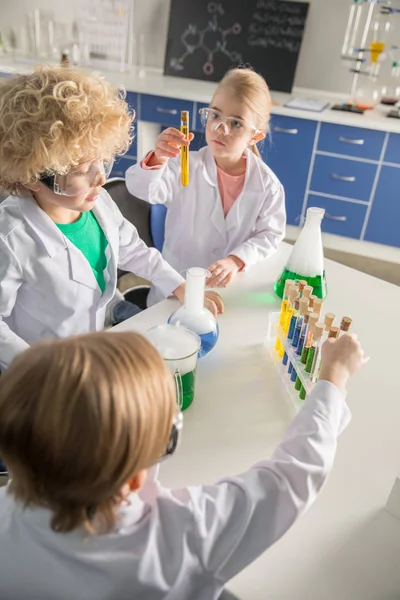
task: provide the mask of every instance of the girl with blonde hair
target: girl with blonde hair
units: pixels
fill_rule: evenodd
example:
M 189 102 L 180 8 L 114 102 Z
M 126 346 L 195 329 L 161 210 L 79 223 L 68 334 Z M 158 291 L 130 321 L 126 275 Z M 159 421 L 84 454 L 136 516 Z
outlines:
M 208 283 L 211 287 L 228 285 L 236 274 L 260 260 L 271 256 L 284 236 L 286 219 L 283 187 L 272 171 L 261 159 L 257 147 L 269 131 L 271 99 L 268 87 L 264 79 L 252 70 L 242 68 L 229 71 L 218 86 L 209 107 L 200 109 L 201 119 L 205 127 L 206 147 L 197 152 L 191 152 L 189 164 L 190 180 L 188 187 L 182 187 L 180 181 L 179 146 L 190 144 L 184 137 L 177 129 L 169 128 L 161 133 L 154 149 L 138 164 L 129 168 L 126 174 L 127 187 L 131 193 L 153 204 L 165 204 L 168 209 L 165 226 L 165 238 L 162 255 L 179 272 L 195 264 L 209 269 L 211 277 Z

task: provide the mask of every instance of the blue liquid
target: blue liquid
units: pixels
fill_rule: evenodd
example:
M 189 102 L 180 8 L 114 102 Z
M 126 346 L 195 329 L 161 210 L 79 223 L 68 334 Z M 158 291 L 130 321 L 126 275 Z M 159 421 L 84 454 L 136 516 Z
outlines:
M 292 340 L 294 333 L 297 317 L 292 315 L 289 328 L 288 337 L 287 335 L 288 340 Z
M 288 369 L 288 374 L 291 374 L 293 370 L 293 365 L 294 364 L 290 363 Z
M 217 324 L 215 332 L 214 330 L 206 334 L 198 334 L 200 338 L 201 342 L 200 351 L 199 349 L 198 357 L 201 358 L 208 354 L 212 350 L 216 344 L 219 336 L 219 327 Z
M 301 356 L 304 345 L 305 339 L 305 335 L 301 335 L 297 348 L 296 353 L 297 355 Z
M 293 382 L 295 382 L 297 378 L 297 373 L 293 367 L 290 379 Z
M 282 360 L 282 363 L 285 367 L 287 364 L 288 360 L 288 356 L 286 352 L 285 352 Z
M 299 340 L 301 329 L 301 327 L 296 327 L 295 329 L 293 338 L 292 343 L 292 347 L 297 347 Z

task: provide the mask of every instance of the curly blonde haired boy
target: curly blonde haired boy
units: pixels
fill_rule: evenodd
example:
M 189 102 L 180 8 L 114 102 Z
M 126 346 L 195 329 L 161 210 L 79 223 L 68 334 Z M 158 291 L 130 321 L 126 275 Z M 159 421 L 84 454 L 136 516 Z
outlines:
M 12 194 L 0 206 L 0 369 L 7 368 L 15 356 L 35 341 L 45 338 L 56 338 L 103 329 L 107 305 L 115 295 L 118 267 L 123 268 L 153 282 L 165 297 L 173 293 L 182 301 L 184 294 L 183 278 L 167 264 L 156 250 L 148 248 L 139 237 L 136 228 L 124 218 L 110 196 L 102 187 L 110 172 L 114 156 L 126 151 L 131 141 L 134 112 L 130 110 L 121 91 L 116 90 L 101 77 L 62 67 L 39 68 L 30 75 L 17 76 L 0 83 L 0 187 Z M 207 299 L 208 306 L 216 313 L 217 307 L 213 300 Z

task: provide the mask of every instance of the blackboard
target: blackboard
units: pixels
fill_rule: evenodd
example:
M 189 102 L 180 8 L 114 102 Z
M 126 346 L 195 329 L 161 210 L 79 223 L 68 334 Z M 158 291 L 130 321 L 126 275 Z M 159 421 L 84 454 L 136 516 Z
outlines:
M 228 69 L 241 65 L 249 65 L 257 72 L 263 75 L 271 89 L 291 93 L 309 7 L 309 3 L 283 0 L 172 0 L 171 4 L 164 73 L 168 75 L 212 81 L 220 81 Z

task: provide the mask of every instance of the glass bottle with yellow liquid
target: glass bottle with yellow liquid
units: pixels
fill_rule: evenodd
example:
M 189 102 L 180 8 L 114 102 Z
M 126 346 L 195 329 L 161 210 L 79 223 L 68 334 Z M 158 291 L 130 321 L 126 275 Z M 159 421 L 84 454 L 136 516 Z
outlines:
M 325 213 L 324 209 L 317 207 L 310 207 L 307 211 L 305 224 L 295 244 L 285 267 L 279 277 L 274 286 L 275 293 L 281 298 L 283 298 L 286 280 L 305 280 L 308 286 L 313 287 L 313 294 L 319 298 L 324 299 L 327 294 L 327 286 L 324 265 L 324 260 L 321 229 L 321 223 Z

